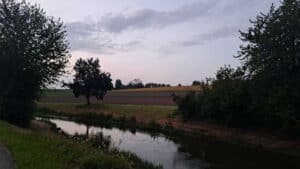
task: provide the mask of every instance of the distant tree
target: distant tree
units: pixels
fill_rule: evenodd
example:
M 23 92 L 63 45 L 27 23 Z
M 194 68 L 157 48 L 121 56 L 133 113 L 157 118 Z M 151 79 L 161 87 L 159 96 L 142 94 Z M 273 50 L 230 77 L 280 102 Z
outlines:
M 74 83 L 65 84 L 65 86 L 67 86 L 71 89 L 72 89 L 75 96 L 75 97 L 79 97 L 81 95 L 85 96 L 87 101 L 87 104 L 90 105 L 90 97 L 94 96 L 99 100 L 103 100 L 103 99 L 107 92 L 113 88 L 112 80 L 109 73 L 103 72 L 101 72 L 99 63 L 98 59 L 89 58 L 91 59 L 84 60 L 80 58 L 76 63 L 74 67 L 75 73 L 76 71 L 75 76 L 73 82 Z
M 33 114 L 35 105 L 35 101 L 39 98 L 41 90 L 49 84 L 56 82 L 58 77 L 64 73 L 64 69 L 69 57 L 68 48 L 68 44 L 66 40 L 66 33 L 65 28 L 60 20 L 56 20 L 52 17 L 48 17 L 44 11 L 37 5 L 30 5 L 24 1 L 8 0 L 1 0 L 0 3 L 0 118 L 21 125 L 25 126 L 29 124 Z
M 117 79 L 115 83 L 115 89 L 122 89 L 123 87 L 122 81 L 119 79 Z
M 147 83 L 146 85 L 145 83 L 145 88 L 150 88 L 163 87 L 170 87 L 170 85 L 168 84 L 152 83 Z
M 129 83 L 127 86 L 127 88 L 144 88 L 144 84 L 143 84 L 142 80 L 138 79 L 135 79 L 130 82 Z
M 179 87 L 183 86 L 179 83 L 178 86 Z
M 192 86 L 200 86 L 201 84 L 201 82 L 199 81 L 193 81 Z

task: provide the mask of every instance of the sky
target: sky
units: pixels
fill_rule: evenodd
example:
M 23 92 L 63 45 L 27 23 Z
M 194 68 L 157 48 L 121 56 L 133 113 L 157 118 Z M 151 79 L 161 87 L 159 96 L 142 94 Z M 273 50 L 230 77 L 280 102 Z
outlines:
M 190 85 L 193 80 L 201 80 L 207 77 L 213 77 L 220 66 L 231 64 L 233 68 L 240 65 L 240 61 L 234 58 L 242 43 L 239 37 L 239 30 L 244 31 L 250 26 L 249 19 L 254 19 L 259 12 L 266 13 L 272 4 L 279 5 L 280 0 L 83 0 L 27 0 L 33 4 L 37 3 L 46 11 L 47 15 L 59 18 L 65 23 L 68 34 L 68 40 L 70 44 L 70 52 L 72 56 L 68 65 L 69 74 L 62 78 L 65 81 L 71 81 L 72 67 L 78 58 L 85 58 L 96 57 L 100 59 L 101 69 L 112 74 L 113 80 L 120 79 L 125 83 L 139 77 L 143 82 L 154 82 L 161 83 Z

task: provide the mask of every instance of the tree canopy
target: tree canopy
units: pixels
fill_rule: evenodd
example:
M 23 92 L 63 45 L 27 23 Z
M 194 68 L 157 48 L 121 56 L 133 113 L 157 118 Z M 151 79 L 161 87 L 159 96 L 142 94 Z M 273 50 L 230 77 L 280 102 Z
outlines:
M 205 120 L 206 119 L 213 120 L 217 122 L 236 127 L 272 129 L 293 136 L 300 137 L 300 36 L 300 0 L 284 0 L 277 9 L 273 4 L 267 14 L 260 13 L 255 20 L 250 21 L 252 25 L 244 32 L 240 32 L 243 43 L 236 57 L 241 60 L 241 67 L 235 69 L 228 66 L 223 67 L 218 70 L 214 79 L 209 83 L 204 84 L 202 92 L 198 94 L 193 93 L 182 98 L 176 97 L 176 101 L 180 110 L 185 117 Z
M 111 77 L 110 73 L 102 72 L 100 68 L 99 60 L 91 58 L 86 60 L 80 58 L 76 63 L 74 67 L 75 74 L 74 78 L 73 83 L 67 84 L 65 85 L 72 89 L 75 96 L 76 97 L 78 97 L 82 95 L 86 97 L 88 106 L 90 103 L 90 97 L 94 96 L 99 100 L 103 100 L 105 95 L 106 95 L 107 91 L 113 89 L 113 86 Z
M 0 5 L 0 108 L 0 118 L 5 119 L 20 124 L 28 124 L 33 110 L 34 100 L 38 99 L 39 93 L 45 86 L 56 81 L 59 76 L 64 73 L 64 69 L 69 57 L 68 48 L 68 43 L 66 40 L 66 33 L 65 28 L 62 22 L 46 15 L 43 9 L 36 5 L 32 5 L 24 1 L 20 2 L 13 0 L 1 0 Z

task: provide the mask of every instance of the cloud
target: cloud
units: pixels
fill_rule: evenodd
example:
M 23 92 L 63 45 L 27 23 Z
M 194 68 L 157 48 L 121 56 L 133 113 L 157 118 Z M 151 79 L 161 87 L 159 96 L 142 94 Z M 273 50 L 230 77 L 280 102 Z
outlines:
M 230 37 L 236 37 L 239 29 L 238 26 L 234 26 L 228 27 L 229 26 L 224 26 L 210 32 L 196 35 L 192 38 L 189 40 L 184 41 L 180 42 L 177 42 L 176 45 L 182 47 L 188 47 L 200 45 L 203 45 L 210 41 L 213 41 Z
M 142 45 L 142 42 L 139 40 L 134 40 L 122 43 L 118 43 L 114 42 L 112 36 L 108 33 L 99 28 L 96 23 L 90 23 L 82 21 L 83 22 L 76 22 L 68 23 L 66 24 L 68 35 L 68 39 L 70 43 L 72 52 L 73 51 L 86 51 L 94 53 L 98 53 L 102 54 L 113 53 L 119 51 L 127 51 L 132 48 L 138 46 Z
M 183 6 L 174 10 L 166 11 L 160 11 L 149 9 L 145 9 L 139 10 L 129 14 L 122 13 L 114 15 L 110 14 L 103 16 L 98 25 L 106 31 L 114 33 L 118 33 L 122 32 L 126 30 L 143 29 L 148 28 L 161 28 L 176 24 L 185 22 L 202 17 L 206 16 L 210 13 L 212 8 L 216 5 L 216 0 L 211 0 L 205 3 L 199 2 Z
M 220 14 L 225 15 L 228 11 L 239 10 L 243 10 L 238 4 L 249 2 L 245 0 L 230 0 L 226 1 L 208 0 L 184 5 L 176 9 L 167 11 L 161 11 L 150 9 L 143 9 L 128 13 L 122 12 L 118 14 L 107 14 L 101 17 L 99 21 L 95 22 L 88 19 L 80 21 L 68 23 L 67 24 L 68 37 L 71 44 L 71 50 L 75 51 L 78 50 L 83 50 L 96 53 L 111 53 L 121 51 L 127 51 L 131 49 L 136 49 L 135 47 L 143 45 L 143 41 L 132 39 L 126 42 L 118 43 L 114 37 L 116 33 L 120 33 L 128 30 L 132 30 L 152 28 L 164 28 L 176 24 L 190 22 L 200 18 L 206 18 Z M 196 35 L 189 40 L 175 43 L 177 46 L 186 47 L 202 45 L 208 42 L 232 36 L 238 31 L 237 27 L 222 27 L 222 28 L 206 33 Z M 170 54 L 166 47 L 162 47 L 159 51 Z M 236 5 L 240 7 L 237 10 Z M 167 48 L 171 48 L 172 44 Z

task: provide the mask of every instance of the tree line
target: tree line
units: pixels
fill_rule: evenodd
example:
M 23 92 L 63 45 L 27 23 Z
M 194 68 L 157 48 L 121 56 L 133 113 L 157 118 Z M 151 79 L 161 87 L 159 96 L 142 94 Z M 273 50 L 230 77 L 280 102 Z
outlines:
M 198 93 L 191 93 L 184 97 L 175 96 L 175 100 L 178 106 L 179 112 L 187 119 L 212 121 L 234 127 L 262 129 L 266 129 L 286 134 L 292 136 L 300 137 L 300 4 L 299 0 L 284 0 L 278 9 L 273 4 L 267 14 L 260 13 L 255 20 L 251 21 L 252 26 L 245 32 L 240 32 L 240 38 L 244 43 L 235 57 L 241 61 L 241 66 L 237 68 L 232 68 L 228 66 L 221 67 L 217 72 L 215 77 L 206 80 L 201 83 L 202 88 L 202 92 Z
M 129 89 L 144 88 L 148 88 L 165 87 L 171 87 L 171 85 L 170 84 L 158 83 L 148 83 L 144 84 L 141 79 L 135 79 L 129 82 L 127 85 L 122 83 L 123 82 L 119 79 L 117 79 L 115 83 L 115 89 L 119 90 L 120 89 Z

